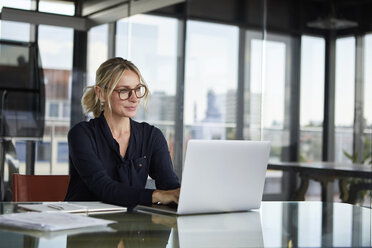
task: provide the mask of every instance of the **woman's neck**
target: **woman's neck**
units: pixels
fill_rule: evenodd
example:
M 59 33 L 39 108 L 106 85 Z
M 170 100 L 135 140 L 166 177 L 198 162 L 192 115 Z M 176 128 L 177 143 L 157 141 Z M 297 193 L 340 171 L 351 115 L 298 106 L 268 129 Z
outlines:
M 124 134 L 130 133 L 130 119 L 127 117 L 121 117 L 111 114 L 107 111 L 105 111 L 104 114 L 105 117 L 109 127 L 114 138 L 115 137 L 119 137 L 123 135 Z

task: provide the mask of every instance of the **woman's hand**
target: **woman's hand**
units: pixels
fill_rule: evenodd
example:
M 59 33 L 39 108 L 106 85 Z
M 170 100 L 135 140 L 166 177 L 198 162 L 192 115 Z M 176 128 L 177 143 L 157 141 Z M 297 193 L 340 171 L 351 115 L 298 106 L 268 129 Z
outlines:
M 176 188 L 178 189 L 170 190 L 155 190 L 152 195 L 152 201 L 153 203 L 157 203 L 159 202 L 162 204 L 168 204 L 173 202 L 178 204 L 179 196 L 180 192 L 180 188 Z

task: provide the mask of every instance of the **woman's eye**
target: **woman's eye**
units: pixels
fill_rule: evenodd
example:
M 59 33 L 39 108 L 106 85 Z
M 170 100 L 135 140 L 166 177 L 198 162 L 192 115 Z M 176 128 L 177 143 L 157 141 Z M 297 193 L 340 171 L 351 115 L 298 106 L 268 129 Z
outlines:
M 120 92 L 122 94 L 124 94 L 128 93 L 128 90 L 124 89 L 121 89 Z

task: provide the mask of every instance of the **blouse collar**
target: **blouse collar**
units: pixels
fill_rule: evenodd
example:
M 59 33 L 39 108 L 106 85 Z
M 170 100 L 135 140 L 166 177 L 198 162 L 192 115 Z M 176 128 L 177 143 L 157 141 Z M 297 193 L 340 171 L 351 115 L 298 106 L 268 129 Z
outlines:
M 120 154 L 119 144 L 118 143 L 114 138 L 112 134 L 104 114 L 103 110 L 101 114 L 98 118 L 99 119 L 102 132 L 106 140 L 112 149 L 117 152 L 119 156 L 123 159 Z M 130 136 L 128 145 L 126 153 L 124 159 L 130 159 L 130 155 L 133 151 L 133 145 L 132 145 L 134 138 L 134 134 L 133 130 L 134 126 L 133 121 L 130 117 L 130 125 L 131 127 L 130 132 Z

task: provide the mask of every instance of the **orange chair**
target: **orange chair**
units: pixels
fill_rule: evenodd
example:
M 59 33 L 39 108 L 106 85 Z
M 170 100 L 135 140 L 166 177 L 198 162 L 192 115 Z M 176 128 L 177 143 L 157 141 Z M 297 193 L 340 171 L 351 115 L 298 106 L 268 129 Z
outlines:
M 63 201 L 67 192 L 68 187 L 70 179 L 70 175 L 27 175 L 13 174 L 12 180 L 13 190 L 13 202 L 38 201 Z

